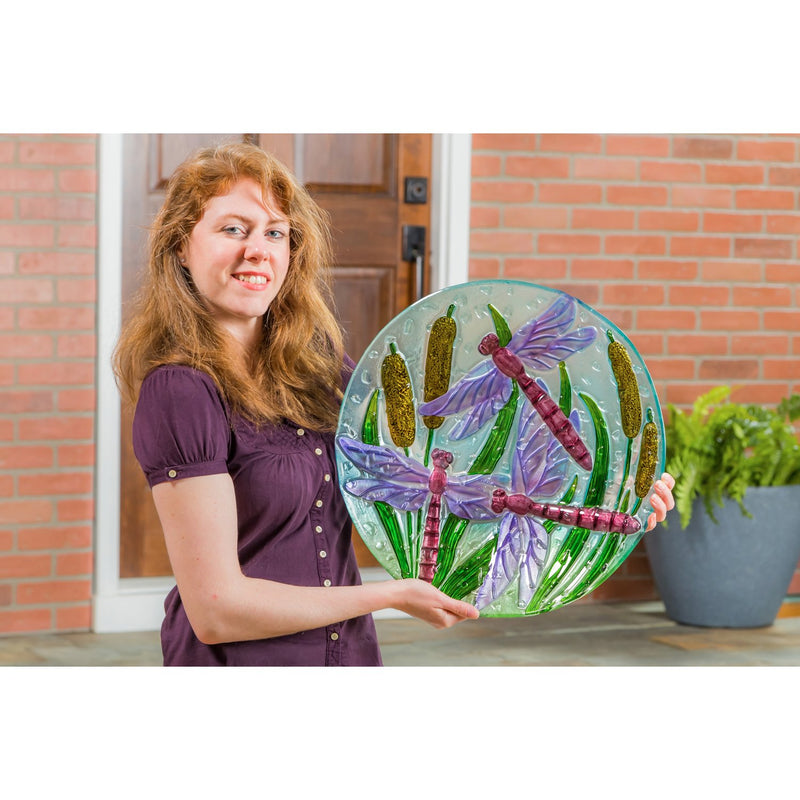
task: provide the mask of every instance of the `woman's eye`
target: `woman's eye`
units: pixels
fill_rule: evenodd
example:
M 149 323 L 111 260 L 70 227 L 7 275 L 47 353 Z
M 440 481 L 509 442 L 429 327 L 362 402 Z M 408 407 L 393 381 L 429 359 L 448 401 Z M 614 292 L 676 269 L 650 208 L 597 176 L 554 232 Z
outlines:
M 285 231 L 280 229 L 275 229 L 267 231 L 267 237 L 273 239 L 278 240 L 286 237 L 289 234 Z
M 231 225 L 232 226 L 227 226 L 222 230 L 227 233 L 240 234 L 244 234 L 245 232 L 241 226 Z

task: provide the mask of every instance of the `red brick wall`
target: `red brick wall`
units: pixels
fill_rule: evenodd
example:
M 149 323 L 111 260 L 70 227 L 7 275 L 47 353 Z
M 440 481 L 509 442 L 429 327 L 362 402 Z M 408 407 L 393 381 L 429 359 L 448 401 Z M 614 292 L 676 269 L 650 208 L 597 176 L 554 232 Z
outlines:
M 85 629 L 89 627 L 92 565 L 96 315 L 95 247 L 96 136 L 0 135 L 0 634 L 23 631 Z
M 626 135 L 490 134 L 473 136 L 470 278 L 519 278 L 565 290 L 605 314 L 629 335 L 651 370 L 661 401 L 686 406 L 711 386 L 722 383 L 738 386 L 733 399 L 774 404 L 790 392 L 800 392 L 800 257 L 797 240 L 800 229 L 800 135 Z M 591 595 L 593 599 L 645 599 L 657 597 L 644 551 L 640 546 L 607 583 Z M 800 594 L 800 570 L 789 589 Z

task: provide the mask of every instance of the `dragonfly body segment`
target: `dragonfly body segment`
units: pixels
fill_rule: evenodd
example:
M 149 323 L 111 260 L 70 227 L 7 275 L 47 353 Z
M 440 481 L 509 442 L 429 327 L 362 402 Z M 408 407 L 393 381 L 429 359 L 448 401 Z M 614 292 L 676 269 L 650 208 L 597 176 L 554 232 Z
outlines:
M 573 426 L 554 400 L 527 375 L 520 359 L 507 348 L 501 347 L 497 335 L 490 333 L 483 338 L 478 349 L 484 355 L 491 355 L 494 363 L 498 370 L 508 377 L 516 381 L 553 434 L 577 463 L 584 469 L 588 471 L 592 469 L 592 459 L 588 450 Z
M 428 508 L 421 547 L 419 578 L 431 583 L 435 574 L 438 552 L 440 524 L 441 497 L 447 487 L 447 475 L 446 471 L 454 459 L 450 452 L 435 448 L 430 455 L 434 467 L 427 482 L 431 498 Z
M 637 518 L 621 512 L 597 508 L 586 508 L 556 504 L 539 503 L 521 494 L 507 494 L 502 488 L 493 491 L 492 508 L 496 513 L 501 513 L 506 509 L 516 514 L 531 515 L 574 527 L 578 527 L 593 531 L 619 533 L 627 535 L 639 532 L 641 524 Z

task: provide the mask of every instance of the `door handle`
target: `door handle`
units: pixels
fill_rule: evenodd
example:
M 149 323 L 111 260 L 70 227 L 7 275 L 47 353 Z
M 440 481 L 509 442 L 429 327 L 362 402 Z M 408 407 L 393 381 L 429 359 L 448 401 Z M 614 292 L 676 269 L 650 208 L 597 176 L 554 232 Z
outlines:
M 426 230 L 425 226 L 404 225 L 402 229 L 402 260 L 413 263 L 415 267 L 415 301 L 423 298 L 424 261 L 426 242 Z

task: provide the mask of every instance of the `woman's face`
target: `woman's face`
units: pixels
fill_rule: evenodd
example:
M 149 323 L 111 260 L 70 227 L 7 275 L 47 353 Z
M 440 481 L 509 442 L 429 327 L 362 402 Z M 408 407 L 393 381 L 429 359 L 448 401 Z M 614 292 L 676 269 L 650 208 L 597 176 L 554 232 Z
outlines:
M 290 227 L 288 219 L 277 209 L 271 198 L 266 206 L 263 201 L 261 187 L 252 179 L 242 179 L 226 194 L 214 197 L 208 203 L 202 217 L 191 232 L 187 245 L 178 251 L 181 261 L 188 269 L 197 288 L 219 323 L 240 341 L 249 346 L 256 343 L 262 329 L 261 321 L 286 278 L 290 255 Z

